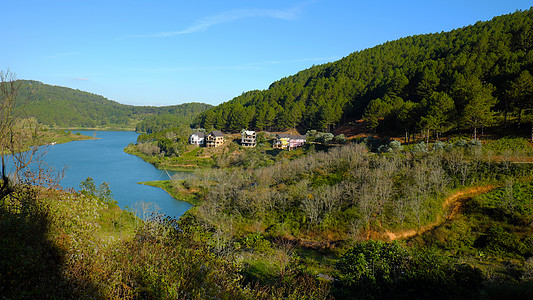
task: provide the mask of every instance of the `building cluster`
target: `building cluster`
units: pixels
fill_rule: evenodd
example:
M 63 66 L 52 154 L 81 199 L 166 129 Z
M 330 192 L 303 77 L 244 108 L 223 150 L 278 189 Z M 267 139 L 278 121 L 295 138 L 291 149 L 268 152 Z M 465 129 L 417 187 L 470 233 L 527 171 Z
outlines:
M 220 131 L 213 131 L 206 135 L 205 133 L 201 132 L 197 132 L 192 134 L 189 138 L 189 143 L 193 145 L 211 147 L 217 147 L 223 144 L 224 142 L 224 136 L 222 132 Z
M 224 142 L 224 134 L 220 131 L 212 131 L 208 134 L 201 132 L 197 132 L 192 134 L 189 139 L 189 143 L 193 145 L 209 147 L 216 147 L 221 146 Z M 300 135 L 276 134 L 273 144 L 273 148 L 290 150 L 295 149 L 304 145 L 306 141 L 306 136 Z M 256 131 L 244 130 L 241 133 L 241 145 L 244 147 L 255 147 L 257 144 L 257 135 Z
M 298 135 L 281 134 L 277 134 L 275 139 L 273 143 L 274 148 L 291 150 L 300 147 L 304 145 L 306 141 L 306 136 Z

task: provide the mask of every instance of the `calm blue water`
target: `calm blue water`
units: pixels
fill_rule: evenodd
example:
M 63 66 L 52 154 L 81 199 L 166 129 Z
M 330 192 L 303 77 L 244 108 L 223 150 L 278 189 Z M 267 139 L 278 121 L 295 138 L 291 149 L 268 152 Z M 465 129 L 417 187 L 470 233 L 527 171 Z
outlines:
M 124 153 L 123 148 L 136 141 L 138 134 L 134 132 L 122 131 L 81 131 L 82 134 L 99 138 L 94 140 L 76 141 L 47 147 L 47 153 L 43 160 L 56 169 L 61 169 L 66 166 L 65 176 L 60 183 L 62 187 L 79 190 L 79 184 L 88 177 L 92 177 L 97 186 L 104 182 L 109 183 L 114 198 L 122 209 L 128 207 L 134 209 L 139 202 L 155 203 L 159 208 L 158 212 L 178 218 L 193 205 L 186 202 L 176 200 L 163 190 L 158 188 L 136 184 L 141 181 L 162 180 L 170 179 L 164 170 L 158 170 L 152 165 L 135 156 Z M 176 173 L 172 171 L 171 176 Z

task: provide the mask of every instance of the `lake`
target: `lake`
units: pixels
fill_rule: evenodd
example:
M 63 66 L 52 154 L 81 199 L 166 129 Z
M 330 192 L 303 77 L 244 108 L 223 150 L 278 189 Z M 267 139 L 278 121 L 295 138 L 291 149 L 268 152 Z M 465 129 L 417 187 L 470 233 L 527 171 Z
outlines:
M 123 150 L 128 144 L 136 141 L 138 134 L 130 131 L 78 131 L 82 134 L 99 138 L 94 140 L 76 141 L 46 147 L 46 153 L 44 160 L 47 164 L 57 170 L 67 167 L 65 175 L 60 184 L 64 188 L 72 188 L 79 190 L 80 183 L 91 176 L 98 187 L 103 182 L 109 183 L 114 198 L 122 209 L 128 207 L 133 210 L 142 203 L 154 204 L 159 208 L 158 212 L 177 218 L 186 212 L 192 205 L 186 202 L 174 199 L 166 192 L 159 188 L 139 184 L 137 182 L 169 179 L 167 172 L 158 169 L 134 155 L 127 154 Z M 169 172 L 171 176 L 175 174 L 186 177 L 186 173 Z

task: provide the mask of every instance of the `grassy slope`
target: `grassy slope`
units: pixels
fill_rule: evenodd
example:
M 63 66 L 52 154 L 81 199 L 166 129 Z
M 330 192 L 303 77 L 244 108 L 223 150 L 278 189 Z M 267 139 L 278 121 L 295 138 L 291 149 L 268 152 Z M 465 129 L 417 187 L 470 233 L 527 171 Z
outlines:
M 164 190 L 170 194 L 175 199 L 188 202 L 196 206 L 196 205 L 200 204 L 200 199 L 198 194 L 198 190 L 190 190 L 186 188 L 186 183 L 184 180 L 180 181 L 168 180 L 163 180 L 159 181 L 152 181 L 140 182 L 140 184 L 151 186 L 158 187 Z
M 78 141 L 94 139 L 94 138 L 89 136 L 78 133 L 75 134 L 71 132 L 67 132 L 59 130 L 47 130 L 45 131 L 41 131 L 40 135 L 40 139 L 43 144 L 47 144 L 54 143 L 60 144 L 69 142 L 74 141 Z
M 37 130 L 36 134 L 29 133 L 26 131 L 19 131 L 15 136 L 19 142 L 15 146 L 17 152 L 27 151 L 31 147 L 38 146 L 42 146 L 65 143 L 75 141 L 79 141 L 93 139 L 95 138 L 91 137 L 77 133 L 77 134 L 70 132 L 59 130 L 51 130 L 41 129 Z
M 175 171 L 192 171 L 199 168 L 211 168 L 213 165 L 213 161 L 210 157 L 197 155 L 203 148 L 194 148 L 183 155 L 179 157 L 175 157 L 171 158 L 158 156 L 154 155 L 147 155 L 137 150 L 134 145 L 128 145 L 124 150 L 126 153 L 137 156 L 159 169 L 163 169 Z

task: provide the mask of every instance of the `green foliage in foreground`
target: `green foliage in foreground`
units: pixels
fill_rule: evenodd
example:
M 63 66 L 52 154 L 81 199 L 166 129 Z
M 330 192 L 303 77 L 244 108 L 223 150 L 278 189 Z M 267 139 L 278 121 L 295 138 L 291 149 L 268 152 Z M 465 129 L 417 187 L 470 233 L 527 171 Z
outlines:
M 336 264 L 339 271 L 339 280 L 335 284 L 335 293 L 337 298 L 343 299 L 474 299 L 478 297 L 482 287 L 483 276 L 480 270 L 465 264 L 457 264 L 437 254 L 420 250 L 404 248 L 399 243 L 387 243 L 376 241 L 370 241 L 357 244 L 348 250 Z
M 489 193 L 477 196 L 466 202 L 461 216 L 455 220 L 447 222 L 433 231 L 415 239 L 416 243 L 444 250 L 455 255 L 468 255 L 498 259 L 512 259 L 524 262 L 533 257 L 533 231 L 530 225 L 533 221 L 533 182 L 515 183 L 508 181 L 504 186 Z
M 105 183 L 98 188 L 90 178 L 82 183 L 82 193 L 72 193 L 28 187 L 17 188 L 17 192 L 0 203 L 0 268 L 0 292 L 5 298 L 105 299 L 327 299 L 333 296 L 339 299 L 385 299 L 396 298 L 477 299 L 504 292 L 499 284 L 491 284 L 489 275 L 472 266 L 430 251 L 408 248 L 397 243 L 387 243 L 374 241 L 355 243 L 345 251 L 336 264 L 331 261 L 330 277 L 324 280 L 310 270 L 293 242 L 256 232 L 236 238 L 228 236 L 228 227 L 214 227 L 188 213 L 178 221 L 155 214 L 142 223 L 129 212 L 119 211 L 113 217 L 108 212 L 114 207 Z M 516 285 L 514 295 L 529 295 L 523 286 Z M 315 252 L 319 257 L 325 253 Z
M 316 284 L 316 279 L 304 277 L 289 277 L 284 281 L 270 287 L 253 285 L 245 282 L 241 273 L 242 267 L 239 261 L 216 252 L 203 238 L 207 231 L 196 225 L 193 219 L 185 218 L 181 223 L 155 214 L 143 223 L 130 212 L 118 211 L 109 223 L 105 220 L 113 206 L 109 198 L 109 191 L 104 184 L 97 188 L 89 178 L 82 185 L 83 193 L 69 193 L 55 190 L 21 186 L 10 196 L 1 200 L 0 207 L 0 292 L 4 298 L 86 299 L 277 299 L 284 297 L 291 299 L 326 299 L 327 289 Z M 125 231 L 125 227 L 135 229 Z
M 79 298 L 82 294 L 98 298 L 96 287 L 88 282 L 87 265 L 82 259 L 97 259 L 96 253 L 101 249 L 112 246 L 119 240 L 133 236 L 134 227 L 139 220 L 131 213 L 117 210 L 114 205 L 104 202 L 96 196 L 89 193 L 83 194 L 71 193 L 50 189 L 16 185 L 11 195 L 2 199 L 0 205 L 0 270 L 0 294 L 7 298 L 43 298 L 66 299 Z
M 482 299 L 530 299 L 533 295 L 533 232 L 531 226 L 533 219 L 533 182 L 518 182 L 508 181 L 504 186 L 491 192 L 474 197 L 466 201 L 461 214 L 455 218 L 444 223 L 433 230 L 411 240 L 410 244 L 419 247 L 429 248 L 444 256 L 450 256 L 470 263 L 481 269 L 484 275 L 484 287 L 481 295 Z

